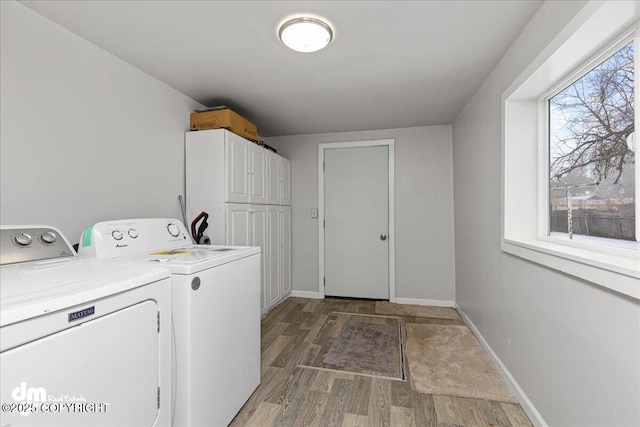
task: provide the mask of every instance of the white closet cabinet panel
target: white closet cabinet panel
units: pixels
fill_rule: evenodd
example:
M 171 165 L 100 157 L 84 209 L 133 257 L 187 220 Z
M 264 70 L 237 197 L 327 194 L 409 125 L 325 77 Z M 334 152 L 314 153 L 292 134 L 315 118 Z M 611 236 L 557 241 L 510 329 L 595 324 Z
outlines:
M 279 171 L 280 205 L 291 205 L 291 164 L 289 160 L 282 157 L 279 157 Z
M 274 205 L 280 205 L 280 195 L 281 191 L 280 186 L 280 161 L 281 157 L 271 151 L 267 151 L 267 204 Z
M 261 250 L 261 314 L 265 314 L 269 307 L 267 304 L 267 292 L 265 288 L 267 273 L 266 250 L 267 252 L 267 209 L 266 205 L 258 205 L 226 203 L 226 231 L 227 239 L 224 244 L 234 246 L 259 246 Z
M 281 298 L 288 296 L 291 292 L 292 288 L 291 275 L 291 206 L 283 206 L 279 208 L 279 265 L 280 271 L 279 275 L 280 285 L 280 290 Z
M 251 246 L 259 246 L 261 249 L 261 302 L 261 315 L 265 315 L 269 307 L 267 303 L 267 293 L 265 287 L 265 279 L 267 275 L 267 265 L 265 259 L 265 254 L 267 250 L 267 233 L 266 210 L 266 205 L 250 205 L 251 212 L 250 213 L 252 232 L 252 242 Z
M 253 246 L 253 225 L 251 215 L 251 206 L 247 204 L 240 204 L 226 203 L 226 242 L 225 244 L 233 246 Z
M 248 199 L 249 203 L 258 204 L 267 204 L 267 150 L 256 144 L 247 141 L 249 149 L 249 197 Z
M 227 186 L 227 193 L 226 202 L 248 203 L 250 201 L 249 192 L 249 183 L 251 171 L 249 142 L 243 138 L 232 133 L 223 130 L 226 140 L 226 144 L 225 148 L 227 172 L 226 180 Z M 225 167 L 218 159 L 212 159 L 212 162 L 219 163 L 219 167 Z M 200 132 L 212 132 L 210 131 L 197 131 Z
M 272 152 L 267 152 L 267 203 L 275 205 L 291 205 L 291 182 L 290 184 L 291 170 L 290 161 Z
M 280 265 L 279 234 L 279 206 L 267 205 L 267 282 L 266 286 L 268 293 L 267 305 L 270 307 L 278 303 L 281 299 L 280 272 L 279 263 Z

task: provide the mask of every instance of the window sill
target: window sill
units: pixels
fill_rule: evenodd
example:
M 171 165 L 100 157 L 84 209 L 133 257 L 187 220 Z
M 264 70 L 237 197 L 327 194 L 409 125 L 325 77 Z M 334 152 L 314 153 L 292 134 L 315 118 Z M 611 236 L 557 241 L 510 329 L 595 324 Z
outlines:
M 581 248 L 569 247 L 561 244 L 533 239 L 525 240 L 517 240 L 504 238 L 501 247 L 503 251 L 527 260 L 584 280 L 625 295 L 640 300 L 640 258 L 627 257 L 603 253 Z

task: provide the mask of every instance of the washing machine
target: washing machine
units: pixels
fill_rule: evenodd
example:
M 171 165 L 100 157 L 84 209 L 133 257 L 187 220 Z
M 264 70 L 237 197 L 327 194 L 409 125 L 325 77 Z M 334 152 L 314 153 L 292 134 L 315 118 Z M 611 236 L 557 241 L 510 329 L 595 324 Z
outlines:
M 146 218 L 102 222 L 86 228 L 81 237 L 79 255 L 103 257 L 165 267 L 172 273 L 172 294 L 176 366 L 175 383 L 174 427 L 223 426 L 228 425 L 260 383 L 260 289 L 261 277 L 260 247 L 234 247 L 194 245 L 187 230 L 178 219 Z
M 83 259 L 77 256 L 68 241 L 58 229 L 50 226 L 2 226 L 0 230 L 0 372 L 1 426 L 171 426 L 171 281 L 166 269 L 113 260 Z

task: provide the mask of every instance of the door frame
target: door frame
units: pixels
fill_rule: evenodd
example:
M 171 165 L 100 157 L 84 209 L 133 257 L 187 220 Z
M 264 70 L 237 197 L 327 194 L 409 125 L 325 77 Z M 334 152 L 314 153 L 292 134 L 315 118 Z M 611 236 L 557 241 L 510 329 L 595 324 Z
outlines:
M 370 140 L 327 143 L 320 143 L 318 146 L 318 198 L 319 202 L 318 217 L 319 249 L 319 272 L 318 283 L 319 297 L 323 299 L 325 296 L 324 279 L 325 275 L 325 262 L 324 251 L 325 247 L 324 234 L 324 221 L 325 217 L 324 204 L 324 172 L 325 150 L 330 149 L 353 148 L 365 147 L 388 146 L 388 193 L 389 197 L 388 216 L 388 223 L 389 263 L 388 267 L 389 301 L 394 303 L 396 299 L 395 286 L 395 227 L 394 166 L 394 156 L 395 139 L 382 139 L 380 140 Z

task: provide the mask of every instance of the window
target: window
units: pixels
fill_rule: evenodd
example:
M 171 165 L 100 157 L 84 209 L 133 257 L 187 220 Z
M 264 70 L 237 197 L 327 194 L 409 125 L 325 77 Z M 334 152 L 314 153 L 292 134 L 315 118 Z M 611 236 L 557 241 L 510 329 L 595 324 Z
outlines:
M 634 44 L 632 40 L 610 55 L 608 51 L 605 59 L 579 78 L 548 99 L 549 161 L 549 236 L 592 243 L 632 248 L 636 239 L 636 208 L 634 118 Z
M 639 42 L 640 3 L 636 1 L 587 2 L 571 22 L 502 94 L 503 110 L 502 251 L 640 300 L 639 198 L 640 172 L 635 170 L 637 136 L 634 131 L 640 115 L 636 108 L 638 95 L 635 89 L 640 65 L 637 54 Z

